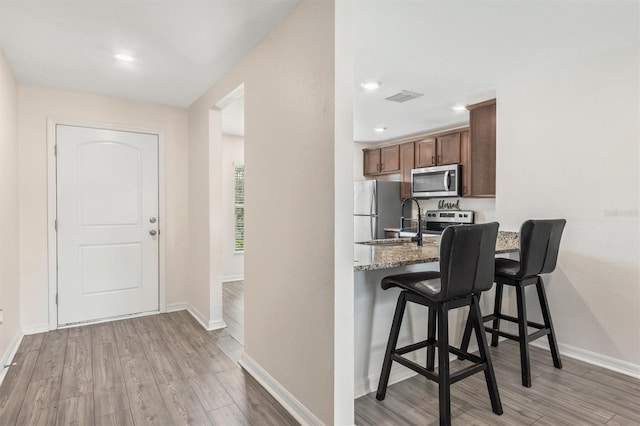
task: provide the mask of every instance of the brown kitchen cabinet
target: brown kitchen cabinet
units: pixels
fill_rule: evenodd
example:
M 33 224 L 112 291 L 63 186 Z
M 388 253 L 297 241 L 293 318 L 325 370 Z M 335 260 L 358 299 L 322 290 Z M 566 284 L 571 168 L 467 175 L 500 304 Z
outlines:
M 444 165 L 459 164 L 461 159 L 461 135 L 460 131 L 455 133 L 442 136 L 436 138 L 437 158 L 437 165 Z
M 363 162 L 364 160 L 363 169 L 363 173 L 365 176 L 379 174 L 380 170 L 381 162 L 380 163 L 381 155 L 381 149 L 368 149 L 363 151 Z
M 461 160 L 463 184 L 462 192 L 464 197 L 495 198 L 496 166 L 496 99 L 488 101 L 466 107 L 470 112 L 470 122 L 469 131 L 466 136 L 462 138 L 462 156 Z
M 415 142 L 415 168 L 425 167 L 429 167 L 437 165 L 436 158 L 436 138 L 428 138 L 426 139 L 422 139 Z
M 370 175 L 375 175 L 396 173 L 400 172 L 400 145 L 393 145 L 380 148 L 363 150 L 363 173 L 365 176 Z
M 401 179 L 400 199 L 410 198 L 412 194 L 411 187 L 411 171 L 414 167 L 415 151 L 416 143 L 412 142 L 400 145 L 400 157 Z
M 415 168 L 428 167 L 442 165 L 459 164 L 461 160 L 461 132 L 454 132 L 456 133 L 447 134 L 433 138 L 423 139 L 415 142 L 416 146 L 415 163 Z

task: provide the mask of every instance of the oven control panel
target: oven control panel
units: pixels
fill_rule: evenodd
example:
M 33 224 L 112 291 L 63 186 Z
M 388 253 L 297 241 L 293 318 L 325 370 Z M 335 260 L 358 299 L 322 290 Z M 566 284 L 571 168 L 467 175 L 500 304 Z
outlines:
M 452 210 L 432 210 L 426 212 L 424 220 L 427 222 L 435 222 L 451 224 L 451 223 L 464 224 L 470 224 L 474 223 L 474 211 Z

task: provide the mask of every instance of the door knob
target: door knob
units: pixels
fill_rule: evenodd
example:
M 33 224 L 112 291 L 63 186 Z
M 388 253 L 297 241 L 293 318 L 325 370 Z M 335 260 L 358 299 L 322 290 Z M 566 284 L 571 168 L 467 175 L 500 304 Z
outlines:
M 151 217 L 149 220 L 150 223 L 154 223 L 156 222 L 156 218 L 155 217 Z
M 151 236 L 155 236 L 157 233 L 157 231 L 155 230 L 150 230 L 149 233 Z

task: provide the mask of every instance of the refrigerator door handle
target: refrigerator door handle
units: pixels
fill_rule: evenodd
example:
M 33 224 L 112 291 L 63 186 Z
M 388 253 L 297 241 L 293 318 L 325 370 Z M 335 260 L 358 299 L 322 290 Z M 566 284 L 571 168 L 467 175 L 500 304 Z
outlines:
M 371 217 L 370 220 L 371 238 L 374 239 L 376 238 L 374 226 L 375 217 Z
M 371 198 L 371 199 L 370 213 L 373 215 L 377 214 L 377 211 L 373 208 L 375 207 L 374 204 L 376 203 L 377 193 L 377 186 L 376 182 L 374 182 L 373 189 L 373 195 Z

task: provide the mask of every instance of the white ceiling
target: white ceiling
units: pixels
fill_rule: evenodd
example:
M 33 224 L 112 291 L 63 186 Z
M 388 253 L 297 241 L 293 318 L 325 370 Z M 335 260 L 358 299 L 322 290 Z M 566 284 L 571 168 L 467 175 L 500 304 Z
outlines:
M 20 82 L 182 107 L 188 106 L 195 100 L 266 35 L 300 0 L 128 0 L 0 0 L 0 46 Z M 123 52 L 135 57 L 135 62 L 124 63 L 114 60 L 113 54 Z
M 358 141 L 378 141 L 467 122 L 468 112 L 452 112 L 451 105 L 472 103 L 493 97 L 501 82 L 638 43 L 639 0 L 354 0 L 355 62 L 354 139 Z M 219 78 L 280 21 L 300 0 L 0 0 L 0 46 L 20 82 L 184 107 L 189 105 Z M 403 89 L 424 93 L 423 97 L 404 103 L 393 103 L 383 99 Z M 367 79 L 379 80 L 383 84 L 377 92 L 365 92 L 358 84 Z M 122 51 L 137 58 L 131 64 L 113 60 L 113 54 Z M 374 133 L 372 127 L 387 127 L 383 134 Z M 230 110 L 227 115 L 240 117 L 240 105 L 236 105 L 236 115 Z M 233 124 L 238 134 L 241 123 Z
M 501 82 L 559 66 L 634 44 L 639 43 L 639 0 L 355 0 L 355 72 L 354 137 L 355 141 L 379 141 L 468 121 L 468 112 L 454 112 L 451 107 L 457 104 L 469 104 L 492 98 Z M 425 95 L 403 104 L 383 100 L 403 89 L 418 92 Z M 381 81 L 382 85 L 377 92 L 365 92 L 358 83 L 369 79 Z M 387 127 L 383 134 L 373 132 L 373 127 Z

